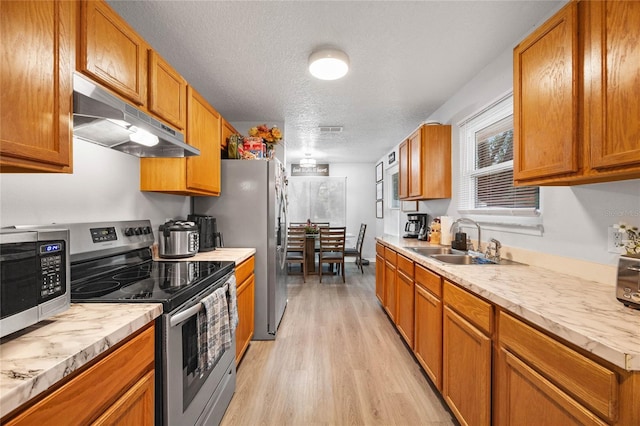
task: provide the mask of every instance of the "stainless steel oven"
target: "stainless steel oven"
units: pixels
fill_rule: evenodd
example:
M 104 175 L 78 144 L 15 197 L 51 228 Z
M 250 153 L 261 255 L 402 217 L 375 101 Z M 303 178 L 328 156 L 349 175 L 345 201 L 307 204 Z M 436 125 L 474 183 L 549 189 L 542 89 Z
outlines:
M 68 239 L 68 232 L 64 230 L 36 230 L 2 229 L 0 233 L 0 337 L 16 332 L 68 309 L 70 305 Z
M 163 388 L 165 405 L 163 415 L 168 425 L 217 425 L 221 420 L 234 392 L 235 386 L 235 340 L 232 335 L 232 345 L 222 352 L 211 368 L 202 370 L 198 360 L 198 329 L 197 318 L 202 306 L 201 300 L 222 286 L 231 284 L 235 285 L 234 273 L 230 273 L 208 289 L 190 300 L 175 310 L 162 316 L 164 371 L 165 382 Z
M 233 343 L 219 357 L 208 370 L 198 367 L 198 335 L 197 318 L 204 298 L 223 286 L 235 286 L 234 262 L 195 261 L 190 258 L 155 261 L 152 256 L 154 237 L 150 220 L 65 224 L 55 225 L 69 229 L 70 244 L 70 289 L 72 302 L 91 303 L 162 303 L 163 313 L 156 321 L 155 423 L 159 425 L 214 425 L 220 422 L 235 390 L 235 347 Z M 231 342 L 236 341 L 232 333 Z

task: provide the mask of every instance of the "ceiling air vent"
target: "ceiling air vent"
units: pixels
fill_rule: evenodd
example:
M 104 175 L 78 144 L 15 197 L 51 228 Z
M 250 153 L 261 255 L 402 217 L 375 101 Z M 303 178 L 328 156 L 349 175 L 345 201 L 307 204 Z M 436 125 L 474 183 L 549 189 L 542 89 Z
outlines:
M 344 127 L 340 126 L 319 126 L 320 133 L 324 134 L 331 133 L 341 133 Z

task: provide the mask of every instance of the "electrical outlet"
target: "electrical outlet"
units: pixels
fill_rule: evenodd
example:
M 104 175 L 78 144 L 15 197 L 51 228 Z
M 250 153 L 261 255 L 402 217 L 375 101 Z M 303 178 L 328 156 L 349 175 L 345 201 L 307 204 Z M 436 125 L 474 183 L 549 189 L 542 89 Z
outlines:
M 614 228 L 613 226 L 608 226 L 608 251 L 612 253 L 621 253 L 621 249 L 624 245 L 623 240 L 624 233 L 618 232 L 618 228 Z

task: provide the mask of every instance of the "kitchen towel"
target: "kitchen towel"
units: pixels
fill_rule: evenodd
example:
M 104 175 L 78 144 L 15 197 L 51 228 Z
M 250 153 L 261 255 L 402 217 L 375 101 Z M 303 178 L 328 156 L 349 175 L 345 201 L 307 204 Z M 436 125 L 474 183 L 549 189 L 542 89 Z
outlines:
M 453 217 L 447 216 L 440 216 L 441 226 L 441 238 L 440 245 L 451 245 L 451 234 L 450 230 L 453 223 Z
M 229 313 L 230 327 L 231 331 L 235 330 L 239 323 L 239 319 L 237 307 L 237 294 L 236 279 L 234 275 L 227 281 L 228 287 L 228 301 Z
M 202 308 L 198 315 L 199 340 L 198 338 L 199 368 L 202 373 L 214 366 L 223 352 L 231 346 L 231 334 L 229 324 L 229 314 L 226 295 L 227 289 L 227 284 L 201 300 Z

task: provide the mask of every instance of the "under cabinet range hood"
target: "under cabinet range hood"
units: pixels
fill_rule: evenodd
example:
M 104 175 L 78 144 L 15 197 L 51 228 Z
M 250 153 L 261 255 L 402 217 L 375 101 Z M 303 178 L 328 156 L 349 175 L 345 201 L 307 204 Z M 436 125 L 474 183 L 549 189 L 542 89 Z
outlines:
M 139 157 L 183 157 L 200 155 L 200 151 L 184 142 L 184 135 L 178 131 L 160 122 L 144 112 L 123 101 L 95 83 L 81 75 L 74 73 L 73 113 L 73 133 L 75 138 L 118 150 Z

